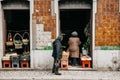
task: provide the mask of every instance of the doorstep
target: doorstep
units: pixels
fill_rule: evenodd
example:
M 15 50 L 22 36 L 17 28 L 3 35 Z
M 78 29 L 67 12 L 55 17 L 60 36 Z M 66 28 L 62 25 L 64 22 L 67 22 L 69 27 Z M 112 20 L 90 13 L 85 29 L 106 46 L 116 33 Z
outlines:
M 37 69 L 31 68 L 1 68 L 0 71 L 49 71 L 51 69 L 45 70 Z
M 66 70 L 73 71 L 98 71 L 96 69 L 90 68 L 83 68 L 80 66 L 70 66 L 69 64 L 68 69 L 59 69 L 64 71 L 64 70 L 68 71 Z
M 46 70 L 42 69 L 42 70 L 41 69 L 27 68 L 1 68 L 0 71 L 45 71 L 51 70 L 53 69 L 44 69 Z M 98 71 L 96 69 L 90 68 L 82 68 L 82 66 L 70 66 L 69 64 L 68 69 L 61 69 L 60 67 L 60 70 L 65 71 L 63 70 L 68 71 L 66 70 L 71 71 Z
M 52 69 L 44 70 L 39 69 L 25 68 L 1 68 L 0 71 L 48 71 Z M 96 69 L 90 68 L 86 68 L 76 67 L 68 66 L 68 69 L 59 69 L 62 71 L 98 71 Z

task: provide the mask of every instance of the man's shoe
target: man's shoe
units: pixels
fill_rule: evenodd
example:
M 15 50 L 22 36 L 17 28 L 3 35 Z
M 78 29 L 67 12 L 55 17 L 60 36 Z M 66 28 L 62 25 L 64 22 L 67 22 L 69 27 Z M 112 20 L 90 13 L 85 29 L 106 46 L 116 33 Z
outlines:
M 55 73 L 55 75 L 61 75 L 61 73 Z

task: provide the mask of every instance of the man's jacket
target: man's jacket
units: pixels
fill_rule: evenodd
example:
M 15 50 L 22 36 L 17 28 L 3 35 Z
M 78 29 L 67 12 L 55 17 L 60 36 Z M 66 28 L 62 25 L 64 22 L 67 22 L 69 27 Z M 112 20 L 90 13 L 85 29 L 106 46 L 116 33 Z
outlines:
M 61 43 L 59 39 L 56 39 L 53 43 L 53 51 L 52 56 L 55 58 L 61 59 L 62 57 L 62 47 Z

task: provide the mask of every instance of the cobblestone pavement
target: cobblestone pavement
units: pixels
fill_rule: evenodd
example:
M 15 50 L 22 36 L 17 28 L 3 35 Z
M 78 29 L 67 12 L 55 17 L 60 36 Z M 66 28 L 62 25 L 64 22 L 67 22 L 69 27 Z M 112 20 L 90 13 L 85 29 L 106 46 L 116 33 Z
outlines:
M 61 75 L 55 75 L 50 72 L 52 71 L 48 71 L 34 70 L 0 70 L 0 80 L 120 80 L 120 71 L 59 71 L 63 74 Z

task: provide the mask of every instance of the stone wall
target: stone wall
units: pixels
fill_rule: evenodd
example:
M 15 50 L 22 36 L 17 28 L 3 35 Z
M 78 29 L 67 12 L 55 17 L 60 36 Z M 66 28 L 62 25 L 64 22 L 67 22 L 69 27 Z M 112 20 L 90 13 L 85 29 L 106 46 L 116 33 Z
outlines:
M 95 22 L 95 29 L 96 27 L 95 32 L 95 46 L 120 46 L 120 21 L 119 17 L 120 19 L 119 8 L 119 0 L 98 0 L 97 5 L 97 12 L 95 16 L 96 17 Z

